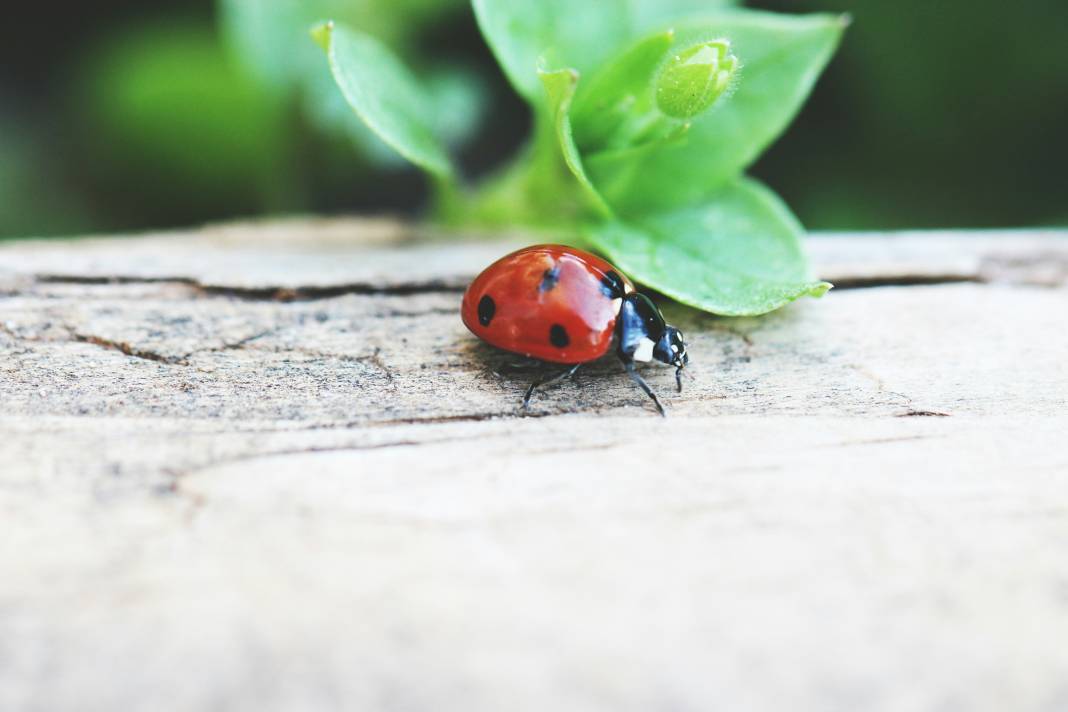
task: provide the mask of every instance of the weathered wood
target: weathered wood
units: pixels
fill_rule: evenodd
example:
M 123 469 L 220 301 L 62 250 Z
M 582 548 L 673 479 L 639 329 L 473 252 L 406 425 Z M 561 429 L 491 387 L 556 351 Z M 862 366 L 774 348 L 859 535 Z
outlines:
M 693 346 L 692 377 L 676 395 L 670 369 L 645 369 L 671 411 L 662 420 L 611 362 L 537 396 L 528 415 L 518 406 L 523 389 L 541 370 L 476 343 L 456 317 L 461 288 L 479 268 L 517 242 L 450 241 L 389 221 L 291 221 L 122 239 L 11 243 L 0 252 L 0 710 L 281 709 L 557 710 L 860 709 L 1062 710 L 1068 703 L 1068 561 L 1061 551 L 1068 538 L 1068 235 L 1058 232 L 827 236 L 810 241 L 820 274 L 847 287 L 760 319 L 720 319 L 669 306 Z

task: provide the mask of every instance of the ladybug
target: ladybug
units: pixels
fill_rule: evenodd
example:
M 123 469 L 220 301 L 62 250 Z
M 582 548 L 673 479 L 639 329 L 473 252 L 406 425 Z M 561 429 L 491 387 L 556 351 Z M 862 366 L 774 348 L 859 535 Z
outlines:
M 637 292 L 632 283 L 607 261 L 586 252 L 562 245 L 542 244 L 518 250 L 489 265 L 469 286 L 464 293 L 461 310 L 462 321 L 473 334 L 499 349 L 571 367 L 554 377 L 531 383 L 522 402 L 526 408 L 535 389 L 571 377 L 581 365 L 597 360 L 613 349 L 631 379 L 652 399 L 661 416 L 665 413 L 658 397 L 636 370 L 635 363 L 656 360 L 675 367 L 677 387 L 681 393 L 681 371 L 689 363 L 682 332 L 666 323 L 657 306 L 646 296 Z

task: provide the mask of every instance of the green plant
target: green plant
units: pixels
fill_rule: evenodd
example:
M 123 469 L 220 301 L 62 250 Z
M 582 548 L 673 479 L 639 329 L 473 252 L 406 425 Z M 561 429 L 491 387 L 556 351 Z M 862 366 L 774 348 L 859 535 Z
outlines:
M 481 118 L 482 88 L 469 67 L 427 59 L 417 39 L 421 30 L 459 10 L 467 0 L 216 0 L 222 38 L 239 63 L 274 102 L 276 110 L 287 111 L 293 103 L 310 126 L 323 135 L 347 139 L 359 156 L 378 168 L 390 168 L 403 161 L 362 122 L 355 120 L 329 75 L 323 71 L 321 54 L 308 39 L 308 29 L 324 18 L 331 18 L 341 24 L 358 22 L 361 32 L 402 52 L 413 70 L 423 76 L 423 92 L 441 122 L 435 127 L 446 145 L 455 149 L 473 134 Z
M 799 297 L 821 295 L 831 286 L 812 277 L 801 246 L 802 227 L 776 195 L 742 173 L 794 117 L 836 47 L 846 23 L 837 15 L 788 16 L 729 8 L 693 13 L 711 4 L 706 0 L 472 0 L 479 26 L 507 77 L 534 112 L 534 130 L 529 148 L 498 176 L 471 190 L 458 185 L 457 173 L 435 120 L 434 101 L 421 82 L 379 39 L 344 24 L 325 21 L 312 34 L 326 52 L 333 77 L 356 114 L 385 143 L 433 176 L 439 189 L 438 214 L 441 220 L 464 224 L 531 224 L 560 230 L 606 254 L 635 279 L 689 305 L 723 315 L 755 315 L 771 311 Z

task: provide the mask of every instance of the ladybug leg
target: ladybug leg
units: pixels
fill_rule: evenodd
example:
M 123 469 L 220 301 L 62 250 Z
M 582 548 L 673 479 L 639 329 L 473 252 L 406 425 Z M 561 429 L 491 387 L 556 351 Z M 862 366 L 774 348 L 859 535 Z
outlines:
M 573 366 L 567 370 L 552 377 L 547 379 L 533 382 L 528 388 L 523 399 L 523 407 L 526 408 L 529 406 L 529 402 L 535 389 L 554 384 L 571 377 L 579 368 L 582 364 L 580 363 Z
M 624 367 L 630 377 L 652 400 L 661 416 L 667 416 L 664 408 L 654 392 L 637 371 L 633 361 L 629 360 L 623 360 Z

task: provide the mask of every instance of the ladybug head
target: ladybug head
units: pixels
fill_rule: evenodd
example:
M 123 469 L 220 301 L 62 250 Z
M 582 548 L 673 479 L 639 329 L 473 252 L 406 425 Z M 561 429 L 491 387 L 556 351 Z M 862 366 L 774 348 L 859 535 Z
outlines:
M 681 370 L 688 362 L 686 348 L 682 333 L 675 327 L 666 325 L 662 335 L 655 345 L 653 354 L 656 359 L 666 364 L 675 366 Z
M 676 328 L 666 324 L 659 310 L 647 296 L 634 292 L 624 297 L 618 322 L 619 338 L 619 354 L 626 361 L 649 361 L 654 359 L 676 368 L 676 378 L 681 390 L 681 372 L 688 362 L 686 347 L 682 333 Z

